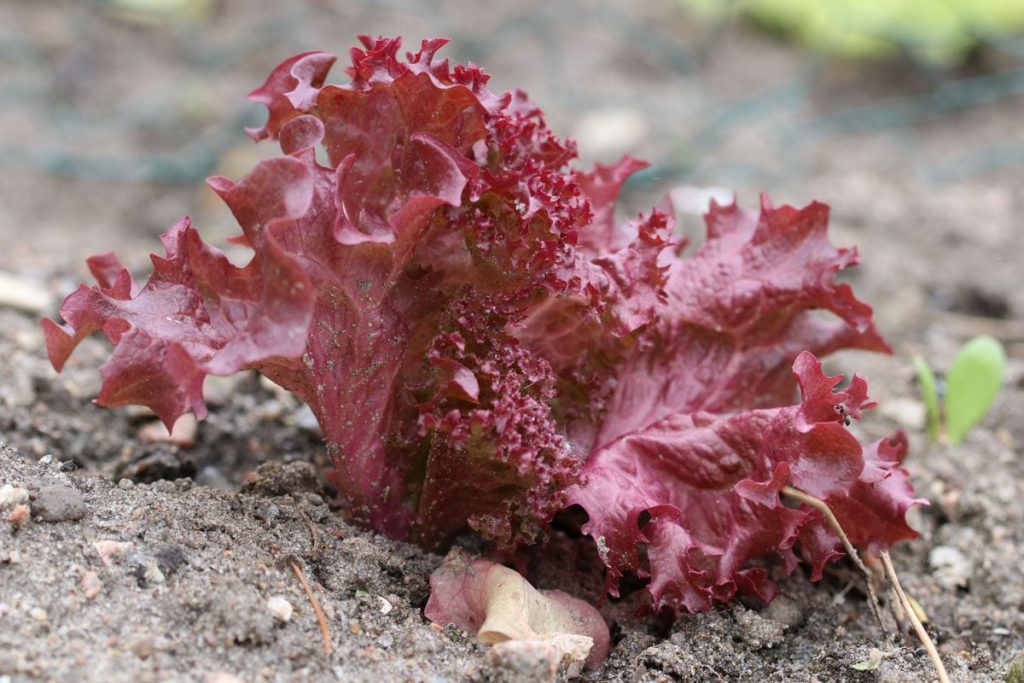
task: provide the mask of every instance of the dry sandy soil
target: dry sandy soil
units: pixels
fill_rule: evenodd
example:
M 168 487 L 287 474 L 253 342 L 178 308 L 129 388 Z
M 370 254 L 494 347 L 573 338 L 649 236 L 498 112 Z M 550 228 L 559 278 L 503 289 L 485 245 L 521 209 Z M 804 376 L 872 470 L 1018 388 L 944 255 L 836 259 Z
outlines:
M 637 209 L 678 183 L 734 187 L 748 204 L 764 189 L 781 202 L 802 204 L 815 197 L 832 204 L 835 241 L 859 244 L 865 261 L 852 278 L 897 352 L 890 358 L 847 353 L 830 359 L 829 370 L 864 373 L 882 407 L 858 427 L 866 439 L 903 427 L 913 436 L 909 466 L 916 489 L 933 503 L 911 515 L 922 536 L 892 552 L 906 587 L 929 616 L 928 628 L 956 681 L 1002 681 L 1024 660 L 1024 289 L 1020 287 L 1024 250 L 1024 65 L 995 52 L 959 72 L 939 74 L 905 64 L 859 67 L 821 62 L 740 29 L 701 32 L 669 2 L 521 2 L 498 11 L 484 3 L 344 2 L 219 3 L 202 23 L 146 25 L 111 14 L 105 2 L 2 2 L 0 8 L 0 271 L 11 276 L 0 315 L 0 483 L 27 490 L 32 518 L 19 527 L 5 521 L 16 500 L 0 506 L 0 681 L 384 681 L 531 680 L 527 662 L 492 661 L 485 648 L 455 630 L 433 628 L 422 616 L 428 577 L 441 558 L 354 528 L 327 505 L 330 495 L 315 474 L 324 454 L 313 423 L 295 400 L 250 375 L 208 383 L 210 413 L 188 448 L 146 439 L 151 415 L 93 407 L 104 343 L 90 340 L 58 376 L 45 360 L 38 320 L 84 277 L 83 256 L 116 248 L 132 269 L 144 274 L 158 233 L 187 212 L 216 244 L 234 229 L 200 179 L 215 172 L 238 178 L 263 153 L 243 139 L 240 128 L 262 114 L 243 97 L 283 57 L 312 47 L 344 52 L 357 32 L 452 37 L 451 57 L 485 64 L 499 89 L 522 85 L 544 106 L 555 131 L 577 136 L 588 159 L 610 160 L 626 150 L 655 162 L 626 198 Z M 615 640 L 611 657 L 590 679 L 614 681 L 922 681 L 934 676 L 927 657 L 910 636 L 885 637 L 871 617 L 855 573 L 839 563 L 816 585 L 800 573 L 781 581 L 782 595 L 768 607 L 738 604 L 674 620 L 637 616 L 639 594 L 602 605 Z M 1006 387 L 986 421 L 959 447 L 932 446 L 925 440 L 910 358 L 920 352 L 942 371 L 965 339 L 984 331 L 1002 339 L 1009 351 Z M 590 547 L 558 532 L 531 569 L 534 582 L 596 600 L 601 582 Z M 316 620 L 292 565 L 299 566 L 326 613 L 334 650 L 325 657 Z M 873 647 L 886 653 L 874 671 L 855 671 Z

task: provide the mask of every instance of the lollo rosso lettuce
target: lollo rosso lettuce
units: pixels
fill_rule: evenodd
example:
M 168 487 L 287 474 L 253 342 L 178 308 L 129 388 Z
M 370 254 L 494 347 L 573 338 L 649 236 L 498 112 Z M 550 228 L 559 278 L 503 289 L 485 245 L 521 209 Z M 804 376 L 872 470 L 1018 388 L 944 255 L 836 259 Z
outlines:
M 872 321 L 872 310 L 833 277 L 858 260 L 855 250 L 834 248 L 826 239 L 827 206 L 775 207 L 764 197 L 758 211 L 713 204 L 707 216 L 707 240 L 690 256 L 674 235 L 670 207 L 662 206 L 620 225 L 614 216 L 621 185 L 644 164 L 630 158 L 589 171 L 573 170 L 574 143 L 556 139 L 524 92 L 493 93 L 478 66 L 452 66 L 434 56 L 445 40 L 429 40 L 402 61 L 398 39 L 365 39 L 352 51 L 348 85 L 324 84 L 336 57 L 315 51 L 285 60 L 250 97 L 268 108 L 268 121 L 250 137 L 277 140 L 283 154 L 260 163 L 237 183 L 219 176 L 208 180 L 242 226 L 234 242 L 251 247 L 254 257 L 240 268 L 203 240 L 187 218 L 169 229 L 146 284 L 138 284 L 111 253 L 87 260 L 98 285 L 81 287 L 64 299 L 61 324 L 43 320 L 49 356 L 58 371 L 82 338 L 99 330 L 114 344 L 97 401 L 102 405 L 146 404 L 169 426 L 186 411 L 204 417 L 203 378 L 254 369 L 308 402 L 321 424 L 332 468 L 327 473 L 351 519 L 392 537 L 439 549 L 468 527 L 506 550 L 540 541 L 555 513 L 578 504 L 607 569 L 607 589 L 614 595 L 625 572 L 646 577 L 655 606 L 699 611 L 742 592 L 770 600 L 775 589 L 756 559 L 775 554 L 789 571 L 802 561 L 819 577 L 824 563 L 842 555 L 838 540 L 816 511 L 783 505 L 779 491 L 789 484 L 829 502 L 854 542 L 874 552 L 915 535 L 903 518 L 915 500 L 901 464 L 907 444 L 901 435 L 862 447 L 845 427 L 871 404 L 861 377 L 837 393 L 839 378 L 825 376 L 816 357 L 846 347 L 888 352 Z

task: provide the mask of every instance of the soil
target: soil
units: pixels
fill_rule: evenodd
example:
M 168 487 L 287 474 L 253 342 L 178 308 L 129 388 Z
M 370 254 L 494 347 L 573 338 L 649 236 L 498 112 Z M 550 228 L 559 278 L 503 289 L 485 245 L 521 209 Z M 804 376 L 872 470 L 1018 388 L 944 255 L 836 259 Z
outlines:
M 802 204 L 816 198 L 832 205 L 834 241 L 860 246 L 864 264 L 850 277 L 897 353 L 889 357 L 847 353 L 830 358 L 827 370 L 865 374 L 881 407 L 854 429 L 872 439 L 902 427 L 912 434 L 909 468 L 917 491 L 933 503 L 910 514 L 922 537 L 892 551 L 904 586 L 928 615 L 928 629 L 955 681 L 1021 680 L 1024 654 L 1024 289 L 1020 287 L 1024 202 L 1024 62 L 991 50 L 960 71 L 938 73 L 912 64 L 852 65 L 819 60 L 739 26 L 702 31 L 670 2 L 521 2 L 505 7 L 449 1 L 338 2 L 180 3 L 211 10 L 196 22 L 114 13 L 132 2 L 3 2 L 0 6 L 0 269 L 6 275 L 0 317 L 0 681 L 385 681 L 530 680 L 533 675 L 452 628 L 438 629 L 422 618 L 429 576 L 441 557 L 355 528 L 327 505 L 331 495 L 316 474 L 325 457 L 316 426 L 297 400 L 250 374 L 207 382 L 210 417 L 175 443 L 161 440 L 147 411 L 94 407 L 105 343 L 87 341 L 58 376 L 46 361 L 38 315 L 54 315 L 58 298 L 86 278 L 83 256 L 115 248 L 130 268 L 144 275 L 159 232 L 188 212 L 214 244 L 233 232 L 230 218 L 200 182 L 206 174 L 240 175 L 270 150 L 250 145 L 239 130 L 262 115 L 243 98 L 281 58 L 305 49 L 345 50 L 356 33 L 404 34 L 409 45 L 434 34 L 452 37 L 451 57 L 485 64 L 498 89 L 521 85 L 543 106 L 555 131 L 577 136 L 587 159 L 609 161 L 625 150 L 654 162 L 627 193 L 629 210 L 638 210 L 678 184 L 734 188 L 748 205 L 765 189 L 779 202 Z M 911 635 L 885 636 L 873 619 L 853 568 L 840 562 L 816 585 L 800 572 L 780 580 L 781 594 L 771 605 L 737 604 L 674 619 L 639 614 L 640 593 L 602 604 L 615 644 L 603 668 L 584 677 L 604 681 L 921 681 L 935 678 L 929 659 Z M 918 352 L 943 371 L 963 341 L 981 332 L 996 335 L 1008 348 L 1007 384 L 987 418 L 957 447 L 928 444 L 910 358 Z M 542 555 L 531 557 L 530 578 L 541 588 L 560 588 L 594 601 L 601 585 L 590 548 L 557 530 Z M 327 618 L 332 650 L 325 656 L 318 623 L 295 569 L 305 577 Z M 876 648 L 883 653 L 876 670 L 855 670 Z M 682 228 L 696 236 L 700 219 L 686 215 Z

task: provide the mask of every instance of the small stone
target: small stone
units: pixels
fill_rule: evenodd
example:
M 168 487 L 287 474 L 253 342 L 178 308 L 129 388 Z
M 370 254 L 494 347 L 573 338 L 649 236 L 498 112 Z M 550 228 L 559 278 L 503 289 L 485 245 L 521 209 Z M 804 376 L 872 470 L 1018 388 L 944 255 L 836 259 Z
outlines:
M 288 600 L 280 596 L 273 596 L 267 600 L 267 608 L 274 617 L 274 618 L 283 623 L 289 622 L 293 613 L 293 607 Z
M 0 488 L 0 507 L 5 507 L 11 505 L 17 505 L 29 502 L 29 491 L 22 487 L 17 487 L 10 484 L 6 484 Z
M 904 428 L 916 431 L 924 428 L 927 417 L 926 406 L 920 401 L 909 398 L 898 397 L 889 399 L 880 403 L 879 412 L 884 416 L 892 420 Z
M 60 484 L 55 484 L 42 487 L 32 505 L 33 516 L 45 522 L 53 522 L 76 521 L 82 519 L 88 513 L 88 508 L 80 492 L 71 486 Z
M 722 187 L 703 187 L 691 185 L 682 185 L 671 189 L 669 196 L 674 210 L 678 213 L 690 214 L 698 216 L 702 216 L 708 212 L 712 200 L 723 206 L 733 203 L 735 195 L 733 190 Z
M 389 633 L 384 633 L 376 639 L 376 644 L 383 649 L 389 649 L 393 646 L 394 642 L 393 636 Z
M 973 566 L 970 560 L 957 548 L 950 546 L 936 546 L 929 551 L 929 564 L 932 570 L 932 575 L 936 580 L 938 584 L 947 590 L 954 590 L 959 587 L 966 588 L 973 572 Z
M 393 605 L 385 598 L 381 596 L 377 596 L 380 603 L 380 612 L 385 615 L 389 614 L 393 610 Z
M 171 443 L 185 449 L 194 445 L 198 428 L 198 422 L 195 416 L 189 412 L 180 416 L 169 433 L 162 421 L 153 421 L 142 426 L 138 432 L 138 439 L 145 443 Z
M 126 490 L 134 487 L 135 483 L 131 479 L 127 478 L 121 478 L 117 485 L 119 489 Z
M 144 588 L 148 586 L 163 584 L 166 580 L 165 574 L 160 568 L 156 559 L 146 558 L 144 561 L 137 563 L 133 572 L 136 577 L 139 587 Z M 138 560 L 144 558 L 135 558 Z
M 153 635 L 145 635 L 131 642 L 128 646 L 129 650 L 142 660 L 148 659 L 154 651 L 155 641 Z
M 84 597 L 88 600 L 92 600 L 96 598 L 102 589 L 103 584 L 96 572 L 90 570 L 85 573 L 81 580 L 81 586 L 83 590 Z
M 781 594 L 773 600 L 764 611 L 764 616 L 769 619 L 779 622 L 789 629 L 800 625 L 805 621 L 806 617 L 802 608 L 798 602 Z
M 613 158 L 635 150 L 649 135 L 649 125 L 643 114 L 637 109 L 618 107 L 594 110 L 580 117 L 574 127 L 572 137 L 579 141 L 581 149 L 585 149 L 596 158 Z
M 40 607 L 36 607 L 29 610 L 29 615 L 35 620 L 41 622 L 46 622 L 48 619 L 48 614 L 46 610 Z
M 21 656 L 17 652 L 6 650 L 8 651 L 0 651 L 0 675 L 7 676 L 13 675 L 18 673 L 22 666 Z
M 288 494 L 295 495 L 305 492 L 319 490 L 318 472 L 310 462 L 298 461 L 286 463 L 270 460 L 261 464 L 253 471 L 246 475 L 241 489 L 245 492 L 265 496 L 279 496 Z
M 11 511 L 7 517 L 7 521 L 15 528 L 19 528 L 28 522 L 30 517 L 30 510 L 28 506 L 24 504 L 17 504 Z
M 737 608 L 735 615 L 736 621 L 742 638 L 752 649 L 771 648 L 783 641 L 785 626 L 780 622 L 768 619 L 753 611 Z
M 277 623 L 267 607 L 267 599 L 252 586 L 238 581 L 230 580 L 220 585 L 225 596 L 231 595 L 230 599 L 217 600 L 211 604 L 206 618 L 213 628 L 213 638 L 220 643 L 250 644 L 257 645 L 273 642 Z
M 246 376 L 238 373 L 237 375 L 221 376 L 210 375 L 205 378 L 203 387 L 204 401 L 209 405 L 214 405 L 218 406 L 226 404 L 230 399 L 234 395 L 238 392 L 238 385 Z
M 303 404 L 286 422 L 291 422 L 297 427 L 305 431 L 319 436 L 321 432 L 319 423 L 309 404 Z
M 152 554 L 160 571 L 166 576 L 170 576 L 176 572 L 179 568 L 188 562 L 183 549 L 180 545 L 172 544 L 168 544 L 160 547 Z
M 115 561 L 123 555 L 135 549 L 134 543 L 108 540 L 100 540 L 93 543 L 94 548 L 106 567 L 112 567 Z
M 204 683 L 245 683 L 242 679 L 232 674 L 225 672 L 207 672 L 204 677 Z
M 42 314 L 53 307 L 53 295 L 39 282 L 5 272 L 0 272 L 0 306 L 15 309 L 34 315 Z
M 169 494 L 176 493 L 177 489 L 173 481 L 169 479 L 163 478 L 152 482 L 151 489 L 156 492 L 162 494 Z

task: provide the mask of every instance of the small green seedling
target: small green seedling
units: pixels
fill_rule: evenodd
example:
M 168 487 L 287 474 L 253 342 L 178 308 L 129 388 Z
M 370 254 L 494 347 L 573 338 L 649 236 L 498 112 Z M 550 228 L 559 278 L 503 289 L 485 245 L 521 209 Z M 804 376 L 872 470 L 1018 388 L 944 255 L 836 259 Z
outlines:
M 928 415 L 928 431 L 931 439 L 936 442 L 943 431 L 951 444 L 960 444 L 970 429 L 984 417 L 1002 386 L 1005 361 L 1005 352 L 1000 342 L 991 336 L 983 335 L 969 340 L 959 351 L 946 377 L 944 396 L 944 406 L 940 401 L 940 387 L 931 368 L 925 359 L 919 356 L 914 357 L 917 376 Z
M 851 665 L 851 668 L 860 671 L 873 671 L 879 669 L 883 658 L 892 654 L 876 648 L 870 648 L 868 659 Z

